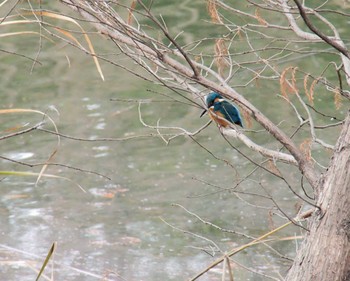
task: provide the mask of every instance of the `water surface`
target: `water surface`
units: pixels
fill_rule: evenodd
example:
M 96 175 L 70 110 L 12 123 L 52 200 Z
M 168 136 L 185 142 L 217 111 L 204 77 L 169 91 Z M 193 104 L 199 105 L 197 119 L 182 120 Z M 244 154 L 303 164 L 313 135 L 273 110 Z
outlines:
M 185 280 L 199 272 L 227 251 L 250 240 L 239 233 L 255 238 L 286 221 L 273 213 L 266 191 L 273 196 L 289 215 L 294 216 L 296 199 L 291 191 L 279 181 L 260 170 L 235 190 L 245 193 L 236 194 L 230 191 L 239 181 L 253 170 L 254 166 L 223 139 L 213 124 L 194 139 L 207 149 L 204 149 L 189 137 L 177 137 L 167 145 L 155 131 L 144 127 L 139 119 L 137 102 L 124 101 L 128 99 L 147 99 L 156 97 L 150 90 L 170 94 L 167 90 L 150 84 L 106 63 L 101 64 L 107 81 L 102 82 L 91 59 L 69 46 L 44 43 L 40 56 L 41 65 L 35 66 L 32 72 L 32 61 L 3 54 L 3 62 L 0 67 L 3 74 L 0 78 L 2 108 L 28 108 L 47 112 L 54 120 L 60 133 L 77 139 L 61 137 L 59 143 L 55 135 L 39 130 L 2 141 L 1 155 L 30 165 L 44 163 L 52 152 L 58 150 L 52 162 L 59 165 L 50 165 L 45 173 L 65 177 L 61 179 L 42 177 L 36 186 L 36 176 L 2 176 L 0 184 L 0 218 L 1 222 L 0 243 L 0 276 L 2 280 L 33 280 L 37 274 L 32 267 L 39 269 L 52 243 L 57 242 L 54 268 L 47 268 L 45 272 L 49 277 L 52 271 L 55 280 Z M 236 262 L 234 269 L 237 280 L 269 280 L 268 278 L 243 269 L 240 264 L 276 278 L 289 267 L 296 244 L 284 241 L 271 243 L 284 258 L 263 244 L 233 257 Z M 161 103 L 153 102 L 142 104 L 142 117 L 149 125 L 156 125 L 159 119 L 162 125 L 182 127 L 193 132 L 208 121 L 207 117 L 199 118 L 200 109 L 171 102 Z M 205 8 L 200 1 L 183 1 L 180 14 L 168 14 L 169 23 L 179 21 L 182 25 L 174 25 L 174 32 L 184 30 L 189 33 L 178 40 L 186 42 L 195 38 L 191 33 L 198 30 Z M 265 84 L 259 88 L 242 89 L 267 115 L 279 119 L 289 118 L 294 114 L 286 103 L 265 98 L 265 94 L 278 91 L 278 86 L 272 90 Z M 20 127 L 27 128 L 44 120 L 40 114 L 20 113 L 0 116 L 2 136 Z M 2 48 L 11 48 L 35 57 L 38 40 L 31 38 L 32 45 L 18 45 L 15 39 L 9 39 Z M 14 162 L 1 160 L 1 170 L 40 172 L 41 165 L 31 167 Z M 293 187 L 299 187 L 298 169 L 281 165 Z M 251 134 L 257 142 L 278 148 L 267 134 Z M 200 280 L 221 280 L 220 268 L 206 275 Z M 300 229 L 292 227 L 279 236 L 299 234 Z M 231 144 L 246 154 L 250 151 L 233 139 Z M 223 232 L 203 222 L 207 221 L 232 232 Z M 54 130 L 53 125 L 46 119 L 44 130 Z M 108 48 L 103 44 L 96 43 L 96 48 Z M 257 161 L 263 160 L 259 156 L 251 155 Z M 166 14 L 169 6 L 159 10 Z M 70 57 L 70 64 L 65 58 L 65 53 Z M 282 105 L 286 109 L 277 112 Z

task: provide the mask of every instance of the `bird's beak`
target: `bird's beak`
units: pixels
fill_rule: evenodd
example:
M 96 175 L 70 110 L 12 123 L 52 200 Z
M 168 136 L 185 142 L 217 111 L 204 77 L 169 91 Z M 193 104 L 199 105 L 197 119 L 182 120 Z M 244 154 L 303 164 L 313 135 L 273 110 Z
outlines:
M 207 113 L 207 109 L 206 109 L 201 113 L 200 118 L 206 113 Z

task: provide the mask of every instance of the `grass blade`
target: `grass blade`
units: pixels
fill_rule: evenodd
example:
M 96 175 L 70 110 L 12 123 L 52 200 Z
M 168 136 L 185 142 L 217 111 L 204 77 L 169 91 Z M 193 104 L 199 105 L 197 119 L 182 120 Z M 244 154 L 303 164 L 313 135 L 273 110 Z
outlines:
M 36 279 L 36 281 L 38 281 L 45 268 L 49 261 L 52 256 L 53 255 L 57 245 L 57 242 L 54 242 L 51 247 L 42 266 Z

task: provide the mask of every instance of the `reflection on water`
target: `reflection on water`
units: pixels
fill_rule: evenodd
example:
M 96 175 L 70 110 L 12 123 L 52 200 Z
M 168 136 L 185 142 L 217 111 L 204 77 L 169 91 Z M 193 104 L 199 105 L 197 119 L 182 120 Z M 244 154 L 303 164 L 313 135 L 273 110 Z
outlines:
M 221 227 L 256 237 L 268 230 L 267 223 L 270 202 L 263 198 L 242 194 L 240 199 L 229 192 L 217 192 L 221 189 L 230 188 L 245 169 L 252 169 L 249 163 L 229 148 L 218 134 L 217 128 L 211 126 L 197 138 L 201 144 L 224 161 L 217 160 L 188 138 L 175 139 L 168 146 L 158 137 L 138 138 L 127 141 L 80 141 L 63 138 L 53 161 L 75 168 L 71 170 L 63 166 L 49 166 L 45 173 L 66 177 L 81 185 L 87 192 L 83 192 L 73 183 L 64 179 L 42 177 L 35 187 L 36 177 L 6 176 L 0 183 L 1 187 L 0 216 L 1 220 L 0 269 L 0 280 L 33 280 L 37 274 L 32 268 L 40 268 L 53 242 L 57 242 L 54 271 L 55 280 L 181 280 L 185 280 L 194 275 L 222 255 L 216 247 L 220 248 L 223 252 L 248 241 L 240 235 L 225 233 L 202 223 L 195 217 L 172 203 L 180 204 L 200 217 Z M 127 105 L 129 110 L 123 110 L 124 103 L 109 102 L 115 93 L 109 90 L 115 82 L 111 80 L 98 84 L 98 90 L 89 90 L 89 71 L 84 92 L 74 82 L 66 90 L 70 95 L 58 93 L 59 97 L 53 101 L 51 95 L 32 93 L 33 99 L 19 103 L 14 106 L 45 109 L 48 104 L 56 103 L 60 114 L 56 121 L 60 132 L 77 138 L 90 139 L 110 137 L 119 138 L 142 135 L 148 132 L 138 121 L 137 107 Z M 57 146 L 57 137 L 37 131 L 2 143 L 2 155 L 12 159 L 36 163 L 43 163 Z M 266 264 L 275 264 L 279 259 L 270 249 L 261 247 L 235 257 L 237 264 L 248 264 L 256 270 L 263 271 Z M 182 126 L 193 130 L 207 121 L 198 118 L 200 111 L 189 108 L 175 120 Z M 2 169 L 40 172 L 41 166 L 31 168 L 14 163 L 2 161 Z M 237 265 L 236 276 L 242 280 L 260 280 L 256 274 L 243 270 Z M 149 122 L 156 122 L 159 110 L 150 106 L 143 109 Z M 221 269 L 217 268 L 204 276 L 201 280 L 221 280 Z M 258 193 L 255 181 L 247 181 L 243 187 L 246 192 Z M 41 82 L 34 72 L 28 79 L 39 87 Z M 82 74 L 72 66 L 69 75 L 75 79 Z M 177 108 L 169 104 L 165 110 L 175 117 Z M 3 94 L 2 101 L 9 106 L 9 97 Z M 289 253 L 285 243 L 280 248 L 282 253 Z M 107 176 L 110 180 L 95 174 L 79 170 L 91 171 Z M 19 120 L 11 120 L 7 127 L 15 126 Z M 277 271 L 285 269 L 287 264 L 278 264 Z M 293 195 L 282 190 L 283 196 L 290 199 Z M 35 123 L 41 119 L 30 116 L 30 122 Z M 267 209 L 255 209 L 253 205 L 265 206 Z M 45 272 L 49 276 L 52 268 L 48 267 Z M 225 161 L 229 161 L 233 167 L 227 165 Z M 18 100 L 23 90 L 19 90 Z
M 5 152 L 3 155 L 4 157 L 15 160 L 20 161 L 18 160 L 23 160 L 28 159 L 34 156 L 34 153 L 32 152 L 22 152 L 14 151 L 12 152 Z
M 35 274 L 28 265 L 39 267 L 52 243 L 58 241 L 57 251 L 55 255 L 55 278 L 69 280 L 98 280 L 108 276 L 107 280 L 184 280 L 205 267 L 212 259 L 207 253 L 216 254 L 210 242 L 191 235 L 184 235 L 181 229 L 213 239 L 224 249 L 240 243 L 235 236 L 221 234 L 205 227 L 194 218 L 189 216 L 178 208 L 171 207 L 170 203 L 181 203 L 191 210 L 224 227 L 230 225 L 237 230 L 241 227 L 235 227 L 241 220 L 247 220 L 247 214 L 240 210 L 239 202 L 224 198 L 206 196 L 198 200 L 185 198 L 192 192 L 200 193 L 209 191 L 190 179 L 192 174 L 177 176 L 177 166 L 179 161 L 174 161 L 173 169 L 157 172 L 158 165 L 152 165 L 145 170 L 140 164 L 137 156 L 134 164 L 128 161 L 122 177 L 118 168 L 112 171 L 116 174 L 111 181 L 97 180 L 92 176 L 83 175 L 78 181 L 83 183 L 88 192 L 84 194 L 73 185 L 51 179 L 43 179 L 37 187 L 14 178 L 5 178 L 2 183 L 1 211 L 2 225 L 0 252 L 4 262 L 9 262 L 3 268 L 1 274 L 13 280 L 33 280 Z M 208 166 L 208 175 L 212 171 L 217 174 L 217 168 L 207 160 L 197 168 L 201 170 Z M 215 270 L 201 280 L 220 280 L 220 270 Z M 112 162 L 110 166 L 117 166 L 118 161 L 106 151 L 105 161 Z M 24 252 L 8 251 L 8 246 Z M 94 164 L 98 168 L 101 163 L 98 158 Z M 164 163 L 164 159 L 157 157 L 157 162 Z M 89 157 L 89 162 L 97 158 Z M 258 226 L 250 225 L 253 229 Z M 181 157 L 189 161 L 188 157 Z M 152 177 L 155 172 L 157 178 Z M 266 259 L 266 255 L 259 258 Z

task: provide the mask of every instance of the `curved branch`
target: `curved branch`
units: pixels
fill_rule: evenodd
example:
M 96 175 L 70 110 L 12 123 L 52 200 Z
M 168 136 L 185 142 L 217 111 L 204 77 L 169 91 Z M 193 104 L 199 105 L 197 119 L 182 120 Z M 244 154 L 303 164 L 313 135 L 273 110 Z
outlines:
M 333 47 L 349 59 L 350 59 L 350 54 L 346 48 L 339 44 L 335 41 L 331 39 L 326 35 L 324 34 L 318 29 L 314 26 L 308 17 L 303 7 L 299 2 L 298 0 L 294 0 L 294 1 L 298 8 L 299 12 L 305 23 L 312 32 L 313 32 L 324 41 Z
M 328 41 L 335 43 L 340 47 L 340 51 L 336 48 L 342 54 L 340 54 L 344 67 L 344 71 L 346 76 L 346 80 L 349 86 L 350 84 L 350 65 L 349 52 L 345 48 L 345 46 L 334 26 L 328 21 L 319 15 L 314 11 L 315 14 L 333 30 L 335 36 L 331 37 L 324 35 L 318 30 L 312 24 L 308 18 L 304 9 L 297 0 L 296 4 L 299 4 L 298 8 L 302 16 L 304 15 L 303 19 L 313 33 L 303 31 L 297 24 L 296 21 L 291 12 L 291 9 L 286 0 L 280 0 L 280 4 L 287 19 L 292 29 L 297 36 L 306 40 L 313 42 L 318 42 L 322 40 L 330 45 L 334 48 L 336 47 Z M 327 38 L 327 39 L 320 37 L 322 36 Z M 311 23 L 312 28 L 309 27 Z M 342 49 L 346 54 L 341 51 Z
M 275 161 L 275 160 L 284 162 L 290 164 L 294 165 L 298 165 L 297 161 L 295 159 L 292 155 L 273 150 L 269 149 L 268 149 L 257 144 L 241 132 L 231 129 L 223 129 L 223 133 L 227 136 L 233 137 L 238 139 L 246 145 L 246 146 L 255 151 L 266 157 L 271 158 Z
M 302 153 L 293 141 L 280 129 L 270 120 L 264 115 L 252 104 L 235 90 L 225 83 L 218 83 L 200 75 L 193 77 L 193 70 L 171 56 L 175 54 L 169 50 L 165 50 L 160 57 L 159 52 L 148 46 L 146 41 L 136 41 L 127 34 L 122 33 L 119 26 L 114 26 L 110 25 L 108 20 L 106 21 L 103 14 L 103 9 L 98 5 L 109 5 L 105 2 L 98 4 L 101 2 L 95 2 L 93 7 L 85 6 L 83 1 L 79 0 L 64 0 L 63 3 L 67 4 L 72 8 L 76 9 L 79 13 L 100 31 L 108 36 L 113 38 L 121 43 L 125 44 L 134 49 L 134 52 L 147 59 L 155 63 L 168 71 L 176 72 L 177 75 L 193 82 L 206 88 L 220 93 L 224 96 L 228 97 L 237 103 L 259 123 L 277 140 L 288 150 L 297 162 L 299 169 L 314 189 L 317 189 L 319 177 L 312 164 Z

